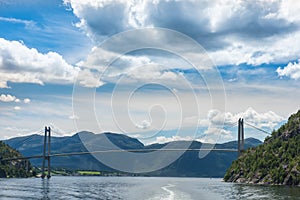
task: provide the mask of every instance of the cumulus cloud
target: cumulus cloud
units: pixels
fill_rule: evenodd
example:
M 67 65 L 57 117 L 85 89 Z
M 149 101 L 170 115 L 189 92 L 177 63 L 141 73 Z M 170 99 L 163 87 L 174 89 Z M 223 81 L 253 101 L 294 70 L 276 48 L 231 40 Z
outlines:
M 0 101 L 5 102 L 10 102 L 21 103 L 21 100 L 15 96 L 8 94 L 1 94 L 0 97 Z M 26 99 L 23 99 L 23 103 L 27 104 L 31 102 L 32 101 L 28 98 L 24 98 Z M 19 110 L 21 108 L 17 106 L 16 105 L 15 110 Z
M 17 41 L 10 41 L 0 38 L 0 88 L 8 88 L 8 82 L 17 83 L 33 83 L 42 85 L 46 83 L 69 84 L 73 84 L 77 80 L 80 85 L 86 87 L 98 87 L 104 85 L 93 72 L 89 69 L 82 68 L 82 69 L 78 66 L 73 66 L 67 63 L 61 55 L 55 52 L 49 52 L 44 54 L 39 52 L 34 48 L 29 48 L 21 42 Z M 79 72 L 81 72 L 79 77 L 78 74 Z
M 122 76 L 122 81 L 126 81 L 128 83 L 143 81 L 145 82 L 156 81 L 164 82 L 169 81 L 173 81 L 173 83 L 179 82 L 182 77 L 183 73 L 178 73 L 173 70 L 179 67 L 186 69 L 190 69 L 191 65 L 188 65 L 186 61 L 177 57 L 163 57 L 160 55 L 152 54 L 148 55 L 147 50 L 134 54 L 119 54 L 116 49 L 111 50 L 100 47 L 99 48 L 95 47 L 89 55 L 88 59 L 77 64 L 82 70 L 81 70 L 77 79 L 80 83 L 91 87 L 100 86 L 108 82 L 118 82 Z M 124 47 L 123 43 L 118 40 L 118 44 L 112 46 Z M 81 80 L 81 77 L 90 77 L 88 83 L 86 79 Z
M 5 102 L 11 102 L 19 100 L 17 99 L 16 98 L 16 97 L 9 94 L 1 94 L 0 97 L 0 101 Z
M 271 130 L 281 122 L 285 119 L 272 111 L 264 112 L 265 113 L 260 113 L 256 111 L 252 108 L 251 107 L 246 110 L 246 111 L 234 114 L 229 112 L 222 112 L 218 110 L 211 110 L 209 111 L 206 119 L 204 119 L 200 120 L 199 125 L 200 126 L 204 127 L 208 125 L 212 127 L 213 128 L 217 128 L 215 127 L 221 128 L 223 133 L 229 133 L 226 131 L 227 130 L 223 131 L 223 125 L 224 127 L 233 126 L 237 123 L 239 118 L 243 118 L 245 122 L 249 123 L 260 128 L 267 128 Z M 213 132 L 208 130 L 209 133 Z
M 288 65 L 282 68 L 278 67 L 276 71 L 280 77 L 286 76 L 296 80 L 300 78 L 300 60 L 297 61 L 299 62 L 289 62 Z
M 114 34 L 119 32 L 125 29 L 128 23 L 128 13 L 126 13 L 128 7 L 126 1 L 113 1 L 109 0 L 105 1 L 99 0 L 101 1 L 74 1 L 64 0 L 65 4 L 70 3 L 74 13 L 81 21 L 75 25 L 78 27 L 86 31 L 87 35 L 92 37 L 99 36 L 105 36 Z
M 44 84 L 45 82 L 58 83 L 72 83 L 77 74 L 80 69 L 76 67 L 71 66 L 64 60 L 62 56 L 57 53 L 53 52 L 49 52 L 45 54 L 39 52 L 33 48 L 29 48 L 22 43 L 17 41 L 10 41 L 0 38 L 0 88 L 8 88 L 7 82 L 22 83 L 31 83 Z
M 91 72 L 93 71 L 89 69 L 82 69 L 77 77 L 77 82 L 81 85 L 85 87 L 93 88 L 94 87 L 99 87 L 105 84 L 104 82 L 100 80 L 100 78 L 99 73 L 95 72 Z
M 31 102 L 32 101 L 28 98 L 26 98 L 22 101 L 26 104 L 27 104 Z
M 156 0 L 150 1 L 146 0 L 137 2 L 135 1 L 126 1 L 120 0 L 116 1 L 106 0 L 87 1 L 65 0 L 65 3 L 71 5 L 74 12 L 82 21 L 77 25 L 88 30 L 90 34 L 105 35 L 114 34 L 129 28 L 133 28 L 149 26 L 155 26 L 169 28 L 185 33 L 198 39 L 202 36 L 209 33 L 214 33 L 215 35 L 212 39 L 221 34 L 223 35 L 235 33 L 255 37 L 264 37 L 278 32 L 287 31 L 288 28 L 292 28 L 294 24 L 288 24 L 290 17 L 296 18 L 287 14 L 289 10 L 294 9 L 293 6 L 277 1 L 268 1 L 268 0 L 252 2 L 244 1 L 213 1 L 209 0 L 200 2 L 191 0 L 185 1 L 180 1 Z M 110 16 L 109 20 L 106 16 Z
M 169 28 L 186 34 L 196 40 L 208 50 L 215 63 L 220 65 L 245 63 L 255 65 L 293 60 L 299 55 L 300 47 L 294 45 L 294 41 L 300 41 L 300 36 L 299 30 L 300 20 L 299 11 L 300 7 L 300 2 L 290 0 L 286 1 L 272 1 L 266 0 L 250 2 L 248 1 L 235 1 L 227 0 L 222 2 L 213 0 L 201 1 L 188 0 L 186 1 L 165 0 L 139 1 L 126 1 L 120 0 L 116 1 L 106 0 L 85 1 L 65 0 L 64 2 L 72 7 L 74 13 L 80 20 L 77 26 L 84 30 L 93 39 L 100 42 L 105 38 L 122 31 L 134 28 L 147 27 L 160 27 Z M 171 42 L 162 36 L 158 36 L 162 43 Z
M 277 125 L 283 122 L 284 118 L 275 113 L 271 111 L 260 113 L 256 111 L 251 107 L 243 112 L 238 113 L 224 112 L 218 111 L 220 110 L 213 109 L 209 111 L 206 118 L 199 120 L 199 127 L 206 128 L 202 137 L 198 140 L 202 142 L 215 143 L 218 141 L 223 140 L 227 141 L 236 138 L 233 135 L 232 130 L 237 126 L 239 118 L 243 118 L 245 123 L 244 127 L 249 127 L 247 124 L 253 125 L 264 130 L 269 131 L 273 130 Z

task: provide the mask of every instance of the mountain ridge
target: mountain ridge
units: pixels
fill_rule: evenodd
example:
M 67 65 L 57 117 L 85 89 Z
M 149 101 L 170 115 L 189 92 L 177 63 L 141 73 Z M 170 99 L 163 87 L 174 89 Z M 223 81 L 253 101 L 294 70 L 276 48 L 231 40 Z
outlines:
M 178 160 L 166 167 L 157 171 L 145 174 L 145 175 L 158 176 L 184 176 L 207 177 L 222 177 L 232 161 L 236 158 L 237 153 L 212 152 L 205 158 L 199 160 L 198 152 L 185 152 Z M 170 142 L 170 143 L 145 145 L 137 139 L 122 134 L 106 132 L 107 133 L 96 134 L 91 132 L 83 131 L 70 136 L 56 137 L 52 135 L 51 146 L 51 153 L 60 153 L 83 152 L 88 151 L 80 139 L 81 136 L 85 135 L 91 143 L 99 144 L 104 135 L 114 144 L 118 147 L 124 149 L 138 149 L 161 148 L 169 144 L 174 144 L 174 142 Z M 51 160 L 51 166 L 60 168 L 94 170 L 107 171 L 116 171 L 100 162 L 94 157 L 91 155 L 85 155 L 82 156 L 53 157 Z M 12 138 L 5 141 L 5 143 L 18 150 L 25 156 L 38 155 L 42 155 L 43 141 L 43 135 L 29 135 L 31 136 Z M 245 147 L 251 147 L 261 143 L 259 140 L 251 138 L 245 140 Z M 236 141 L 232 141 L 224 144 L 216 144 L 216 148 L 230 148 L 234 146 L 236 148 L 235 144 L 237 145 Z M 191 148 L 201 148 L 202 143 L 195 141 L 191 142 Z M 36 159 L 30 161 L 36 166 L 40 166 L 42 161 Z M 187 141 L 177 141 L 178 145 Z

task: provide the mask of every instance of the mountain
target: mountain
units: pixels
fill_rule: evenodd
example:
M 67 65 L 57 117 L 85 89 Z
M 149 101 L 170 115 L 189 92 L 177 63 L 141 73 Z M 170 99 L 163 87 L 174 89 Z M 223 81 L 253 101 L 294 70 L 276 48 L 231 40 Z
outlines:
M 248 149 L 238 160 L 234 161 L 224 176 L 224 180 L 228 182 L 237 182 L 246 183 L 263 184 L 286 185 L 300 185 L 300 109 L 297 113 L 290 116 L 287 123 L 281 126 L 277 131 L 273 131 L 272 136 L 266 138 L 263 144 L 256 147 Z
M 125 135 L 120 134 L 106 133 L 100 134 L 96 134 L 89 132 L 84 131 L 73 135 L 74 136 L 56 137 L 51 136 L 51 154 L 69 153 L 76 152 L 86 152 L 88 151 L 82 141 L 83 138 L 87 138 L 92 141 L 96 144 L 95 148 L 99 149 L 97 145 L 100 144 L 104 137 L 108 138 L 119 147 L 125 149 L 137 149 L 142 148 L 145 146 L 136 139 L 131 138 Z M 56 157 L 51 158 L 51 166 L 59 168 L 77 169 L 92 170 L 96 170 L 111 171 L 112 169 L 104 165 L 91 155 L 76 155 L 72 156 Z M 44 136 L 35 134 L 35 135 L 14 138 L 4 141 L 5 143 L 21 152 L 23 156 L 42 155 Z M 31 163 L 35 166 L 41 166 L 43 160 L 39 159 L 31 159 Z
M 186 151 L 183 155 L 178 158 L 175 162 L 164 168 L 160 170 L 150 173 L 150 175 L 159 176 L 165 176 L 188 177 L 223 177 L 231 162 L 237 158 L 237 152 L 231 152 L 211 151 L 206 157 L 199 159 L 199 151 Z M 237 149 L 237 141 L 233 141 L 222 144 L 216 144 L 214 148 L 221 149 Z M 258 140 L 253 138 L 246 138 L 245 141 L 245 148 L 252 147 L 262 143 Z M 189 148 L 192 149 L 200 149 L 203 144 L 197 141 L 193 141 Z M 165 146 L 166 144 L 154 144 L 149 147 L 144 148 L 161 148 L 161 146 Z M 179 141 L 178 143 L 183 143 Z
M 121 134 L 109 133 L 96 134 L 89 132 L 81 132 L 72 136 L 58 137 L 51 137 L 51 154 L 64 153 L 94 151 L 105 150 L 109 149 L 108 144 L 104 142 L 107 137 L 113 144 L 122 149 L 156 149 L 161 148 L 167 145 L 179 148 L 187 145 L 185 141 L 180 141 L 163 144 L 153 144 L 145 147 L 139 140 Z M 206 157 L 199 159 L 199 151 L 189 151 L 180 156 L 178 160 L 166 167 L 162 169 L 142 175 L 159 176 L 206 177 L 223 177 L 226 170 L 237 156 L 237 152 L 210 152 Z M 113 171 L 117 171 L 99 162 L 93 155 L 77 155 L 75 156 L 53 157 L 51 159 L 51 166 L 57 168 L 77 169 L 86 170 Z M 13 138 L 5 141 L 5 143 L 21 152 L 23 156 L 41 155 L 43 147 L 43 136 L 37 135 L 33 135 L 29 136 Z M 262 144 L 259 140 L 251 138 L 245 139 L 245 148 L 252 147 Z M 220 144 L 216 144 L 215 148 L 221 148 L 228 149 L 237 147 L 237 141 Z M 191 144 L 190 148 L 199 149 L 204 144 L 194 141 Z M 35 166 L 41 166 L 41 159 L 31 159 L 32 164 Z M 153 165 L 162 160 L 158 158 L 153 160 Z M 86 146 L 81 142 L 84 141 Z
M 31 169 L 31 165 L 29 162 L 28 164 L 22 160 L 16 160 L 12 161 L 1 161 L 0 164 L 0 178 L 13 177 L 28 177 L 33 175 Z M 21 154 L 17 151 L 14 149 L 13 149 L 4 143 L 0 141 L 0 160 L 2 159 L 14 157 L 21 157 Z

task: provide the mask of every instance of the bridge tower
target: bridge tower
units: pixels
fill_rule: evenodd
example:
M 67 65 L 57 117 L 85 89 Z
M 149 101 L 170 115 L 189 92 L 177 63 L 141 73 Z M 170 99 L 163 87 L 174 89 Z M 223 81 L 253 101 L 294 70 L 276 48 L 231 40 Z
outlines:
M 50 170 L 51 172 L 50 161 L 51 145 L 51 128 L 49 127 L 45 127 L 44 144 L 43 149 L 42 172 L 41 178 L 44 179 L 46 175 L 45 174 L 45 163 L 46 159 L 48 162 L 48 166 L 47 170 L 48 170 L 47 178 L 49 179 L 51 177 Z M 47 156 L 46 153 L 46 149 L 47 145 L 48 147 Z M 48 139 L 48 146 L 47 143 L 47 137 Z
M 238 123 L 238 156 L 240 156 L 244 150 L 244 120 L 241 118 L 239 118 Z

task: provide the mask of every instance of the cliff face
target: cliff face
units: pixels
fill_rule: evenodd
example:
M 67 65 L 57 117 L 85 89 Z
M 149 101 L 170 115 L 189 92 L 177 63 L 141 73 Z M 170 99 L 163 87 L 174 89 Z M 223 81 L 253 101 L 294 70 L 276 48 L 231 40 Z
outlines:
M 227 182 L 249 183 L 258 184 L 290 185 L 300 185 L 300 109 L 297 113 L 290 116 L 287 123 L 280 127 L 277 131 L 273 131 L 272 136 L 266 138 L 263 144 L 255 148 L 251 148 L 244 152 L 242 156 L 235 160 L 225 174 L 224 179 Z
M 30 162 L 28 165 L 28 169 L 26 162 L 23 161 L 25 160 L 4 161 L 1 161 L 1 159 L 16 157 L 21 157 L 21 154 L 17 151 L 14 149 L 13 149 L 4 143 L 0 141 L 0 178 L 15 177 L 22 178 L 29 177 L 33 175 L 33 171 L 32 173 L 31 168 Z

